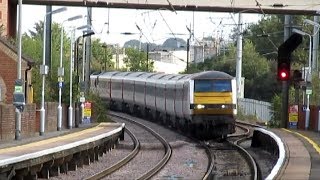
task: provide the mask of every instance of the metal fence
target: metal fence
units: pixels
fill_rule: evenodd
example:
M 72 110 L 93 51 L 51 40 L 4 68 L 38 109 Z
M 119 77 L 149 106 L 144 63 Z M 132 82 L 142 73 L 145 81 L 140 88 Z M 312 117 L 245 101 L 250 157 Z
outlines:
M 271 118 L 271 112 L 272 112 L 271 108 L 271 104 L 268 102 L 260 101 L 252 99 L 243 98 L 239 98 L 238 101 L 238 111 L 241 111 L 243 114 L 248 115 L 252 115 L 256 116 L 259 120 L 265 121 L 269 121 Z

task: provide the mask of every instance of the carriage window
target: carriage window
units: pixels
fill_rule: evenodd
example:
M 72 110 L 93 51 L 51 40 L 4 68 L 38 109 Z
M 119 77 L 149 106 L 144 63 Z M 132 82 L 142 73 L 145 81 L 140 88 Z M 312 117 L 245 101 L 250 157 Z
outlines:
M 229 80 L 195 80 L 194 91 L 197 92 L 231 92 L 232 90 L 231 85 L 231 81 Z

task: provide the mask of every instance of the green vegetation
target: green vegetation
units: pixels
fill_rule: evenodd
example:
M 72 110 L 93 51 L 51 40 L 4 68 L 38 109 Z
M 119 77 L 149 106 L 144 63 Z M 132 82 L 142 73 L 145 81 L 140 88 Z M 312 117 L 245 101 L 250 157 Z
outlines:
M 91 102 L 92 102 L 92 112 L 93 118 L 94 118 L 96 122 L 111 122 L 110 118 L 107 115 L 107 106 L 106 102 L 105 102 L 100 98 L 98 94 L 91 92 L 90 92 L 88 97 L 87 98 L 88 101 Z
M 153 66 L 153 61 L 151 61 L 148 59 L 147 58 L 147 54 L 144 52 L 138 52 L 140 51 L 132 48 L 128 48 L 127 50 L 126 48 L 126 53 L 127 57 L 124 58 L 124 62 L 129 71 L 139 71 L 152 72 L 154 67 Z

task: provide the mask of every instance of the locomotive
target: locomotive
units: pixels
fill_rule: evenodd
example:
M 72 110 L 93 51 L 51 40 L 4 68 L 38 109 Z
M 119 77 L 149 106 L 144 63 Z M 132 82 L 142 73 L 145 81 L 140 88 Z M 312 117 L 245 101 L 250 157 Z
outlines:
M 143 117 L 148 120 L 160 122 L 169 126 L 191 134 L 202 139 L 225 138 L 227 135 L 235 132 L 235 117 L 237 113 L 236 83 L 235 78 L 228 74 L 220 71 L 208 71 L 191 74 L 171 74 L 143 72 L 126 72 L 113 71 L 97 74 L 92 74 L 90 77 L 91 88 L 94 92 L 98 93 L 100 97 L 107 102 L 110 109 L 124 112 Z

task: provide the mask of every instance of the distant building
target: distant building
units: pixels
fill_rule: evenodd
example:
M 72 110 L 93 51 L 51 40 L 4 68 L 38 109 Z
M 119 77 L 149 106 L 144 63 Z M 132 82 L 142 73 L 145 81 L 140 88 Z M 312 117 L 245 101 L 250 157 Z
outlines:
M 149 52 L 149 59 L 154 61 L 154 72 L 160 72 L 176 74 L 185 71 L 187 63 L 187 50 L 162 50 L 156 51 L 158 50 Z M 218 42 L 213 38 L 209 37 L 203 39 L 195 45 L 190 47 L 189 58 L 189 63 L 197 63 L 204 62 L 205 59 L 210 58 L 217 55 L 218 48 Z M 125 53 L 124 48 L 119 48 L 118 53 L 114 53 L 113 61 L 114 61 L 118 70 L 126 67 L 122 60 L 126 57 Z M 131 48 L 132 46 L 127 45 Z
M 203 38 L 202 41 L 198 42 L 190 48 L 191 52 L 190 53 L 191 58 L 190 58 L 192 63 L 197 63 L 204 62 L 205 59 L 211 58 L 217 55 L 219 47 L 219 44 L 216 39 L 215 39 L 211 37 L 205 37 L 207 38 Z
M 187 59 L 187 51 L 183 50 L 178 50 L 180 51 L 159 51 L 149 52 L 149 59 L 153 60 L 154 62 L 154 70 L 157 72 L 161 72 L 174 74 L 178 74 L 178 73 L 183 71 L 186 69 Z

